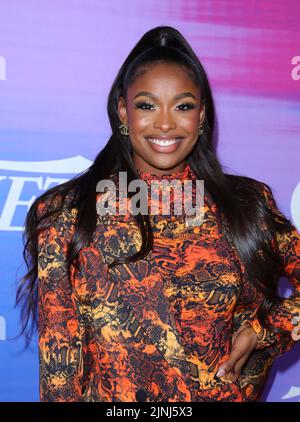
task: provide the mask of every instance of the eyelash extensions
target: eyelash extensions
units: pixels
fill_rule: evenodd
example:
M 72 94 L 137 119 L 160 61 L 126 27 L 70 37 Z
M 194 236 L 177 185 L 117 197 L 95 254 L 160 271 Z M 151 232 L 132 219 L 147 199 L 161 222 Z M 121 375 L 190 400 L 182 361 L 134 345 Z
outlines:
M 152 103 L 146 102 L 137 102 L 139 103 L 135 103 L 135 108 L 138 109 L 146 110 L 150 110 L 150 108 L 143 108 L 144 106 L 148 107 L 152 107 L 156 106 Z M 176 107 L 187 107 L 187 109 L 181 110 L 179 111 L 187 111 L 196 108 L 196 105 L 193 103 L 188 102 L 181 104 Z

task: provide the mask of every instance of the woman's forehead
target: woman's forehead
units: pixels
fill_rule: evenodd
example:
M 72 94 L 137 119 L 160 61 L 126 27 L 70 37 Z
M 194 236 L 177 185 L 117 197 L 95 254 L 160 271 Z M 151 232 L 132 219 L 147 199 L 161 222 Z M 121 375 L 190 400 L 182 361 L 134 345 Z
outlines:
M 134 81 L 128 88 L 128 92 L 131 96 L 135 96 L 138 91 L 151 91 L 155 96 L 155 91 L 158 95 L 162 90 L 165 92 L 170 90 L 174 96 L 178 90 L 178 94 L 183 91 L 191 91 L 199 95 L 199 87 L 191 77 L 190 72 L 185 68 L 176 64 L 162 63 L 152 66 L 148 69 L 143 68 L 140 74 L 136 77 Z

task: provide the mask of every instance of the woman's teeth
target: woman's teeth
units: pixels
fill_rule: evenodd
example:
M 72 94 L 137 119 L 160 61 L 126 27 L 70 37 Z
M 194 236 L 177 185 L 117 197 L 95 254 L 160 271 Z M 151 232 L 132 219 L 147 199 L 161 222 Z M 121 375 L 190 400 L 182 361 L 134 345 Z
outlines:
M 149 141 L 155 144 L 162 146 L 169 146 L 174 144 L 180 140 L 180 139 L 161 140 L 153 138 L 148 138 Z

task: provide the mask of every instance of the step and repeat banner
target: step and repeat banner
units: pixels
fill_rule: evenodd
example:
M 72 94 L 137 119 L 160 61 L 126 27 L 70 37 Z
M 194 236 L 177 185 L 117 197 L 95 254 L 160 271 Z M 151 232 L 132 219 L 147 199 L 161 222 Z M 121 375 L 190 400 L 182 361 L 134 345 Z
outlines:
M 0 0 L 0 274 L 0 401 L 39 401 L 37 336 L 35 336 L 29 349 L 24 352 L 24 339 L 9 340 L 20 332 L 20 311 L 14 307 L 17 282 L 24 273 L 22 233 L 25 216 L 33 200 L 50 187 L 69 179 L 89 166 L 108 139 L 111 133 L 106 110 L 107 95 L 118 70 L 128 53 L 145 32 L 158 25 L 173 25 L 187 38 L 207 71 L 216 103 L 219 158 L 226 172 L 250 176 L 266 183 L 271 187 L 281 210 L 300 230 L 300 4 L 298 0 L 249 1 L 237 0 L 150 0 L 146 2 L 138 0 L 52 0 L 47 2 L 35 0 Z M 276 361 L 264 391 L 264 401 L 300 401 L 300 344 Z M 286 296 L 291 293 L 288 280 L 283 279 L 280 283 L 281 293 Z

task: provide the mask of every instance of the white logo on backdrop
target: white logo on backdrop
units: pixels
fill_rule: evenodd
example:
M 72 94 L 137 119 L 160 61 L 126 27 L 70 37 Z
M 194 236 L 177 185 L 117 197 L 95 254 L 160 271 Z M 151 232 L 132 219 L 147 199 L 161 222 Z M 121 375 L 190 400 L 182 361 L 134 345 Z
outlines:
M 5 181 L 10 182 L 10 186 L 6 196 L 6 198 L 0 218 L 0 230 L 13 231 L 23 231 L 23 226 L 13 226 L 12 222 L 18 207 L 26 207 L 25 215 L 35 199 L 54 184 L 60 184 L 70 179 L 49 176 L 48 174 L 77 174 L 87 169 L 93 162 L 81 156 L 74 157 L 65 159 L 48 161 L 29 162 L 9 161 L 0 161 L 0 171 L 6 170 L 27 173 L 46 173 L 46 176 L 39 175 L 39 176 L 26 175 L 0 176 L 0 188 L 5 185 Z M 39 193 L 27 200 L 20 199 L 27 183 L 35 184 Z
M 300 79 L 300 56 L 294 56 L 291 61 L 291 65 L 292 64 L 296 66 L 292 68 L 291 75 L 292 79 L 295 80 L 295 81 Z
M 297 229 L 300 231 L 300 181 L 294 190 L 291 199 L 291 213 L 293 221 Z
M 289 399 L 297 397 L 299 397 L 298 403 L 299 401 L 300 403 L 300 387 L 291 386 L 289 390 L 282 398 L 283 399 Z
M 4 317 L 2 316 L 0 316 L 0 340 L 6 340 L 6 321 Z
M 0 56 L 0 81 L 2 80 L 6 80 L 6 61 L 4 57 L 2 56 Z

